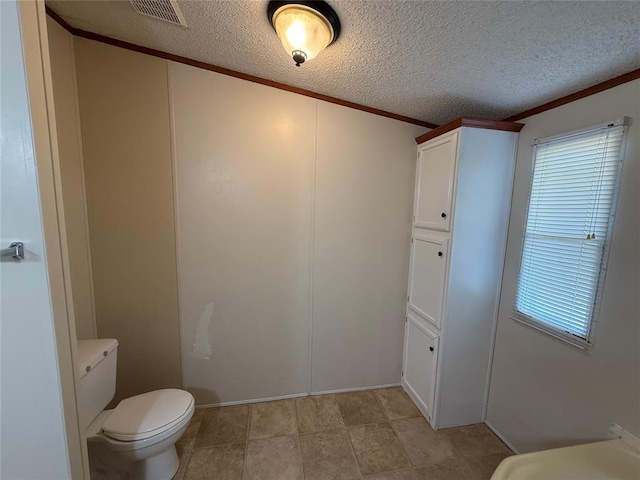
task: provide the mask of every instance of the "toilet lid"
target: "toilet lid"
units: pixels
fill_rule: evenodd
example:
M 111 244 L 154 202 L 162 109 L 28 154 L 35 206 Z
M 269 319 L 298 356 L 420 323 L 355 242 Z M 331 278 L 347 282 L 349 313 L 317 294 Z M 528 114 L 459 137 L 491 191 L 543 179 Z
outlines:
M 102 426 L 103 432 L 110 437 L 118 440 L 131 441 L 144 439 L 161 433 L 179 422 L 192 411 L 194 402 L 193 396 L 187 391 L 176 389 L 163 389 L 131 397 L 121 401 L 105 421 Z

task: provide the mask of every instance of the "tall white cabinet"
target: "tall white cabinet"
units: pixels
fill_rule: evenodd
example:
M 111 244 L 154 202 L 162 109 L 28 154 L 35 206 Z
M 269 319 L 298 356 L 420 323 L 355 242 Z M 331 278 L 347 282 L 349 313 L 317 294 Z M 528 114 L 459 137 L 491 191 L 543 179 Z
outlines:
M 461 118 L 417 138 L 418 150 L 405 331 L 402 385 L 435 429 L 482 422 L 484 417 L 493 340 L 501 282 L 508 223 L 517 140 L 522 124 Z

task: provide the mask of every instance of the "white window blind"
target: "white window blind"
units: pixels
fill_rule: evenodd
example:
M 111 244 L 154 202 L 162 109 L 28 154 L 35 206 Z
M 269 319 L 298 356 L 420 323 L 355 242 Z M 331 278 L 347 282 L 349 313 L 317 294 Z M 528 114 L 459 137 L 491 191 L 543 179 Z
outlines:
M 515 308 L 515 318 L 580 346 L 589 345 L 606 261 L 606 251 L 616 195 L 625 127 L 612 125 L 538 141 L 534 153 L 534 168 Z

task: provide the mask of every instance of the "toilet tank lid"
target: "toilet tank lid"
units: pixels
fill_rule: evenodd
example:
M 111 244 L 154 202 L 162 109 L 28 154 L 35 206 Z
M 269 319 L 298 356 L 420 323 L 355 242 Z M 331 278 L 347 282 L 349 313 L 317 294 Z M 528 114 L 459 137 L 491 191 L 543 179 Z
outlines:
M 114 339 L 93 339 L 89 340 L 78 340 L 77 345 L 78 346 L 77 353 L 79 373 L 81 378 L 85 376 L 89 371 L 95 368 L 98 364 L 118 347 L 118 342 Z

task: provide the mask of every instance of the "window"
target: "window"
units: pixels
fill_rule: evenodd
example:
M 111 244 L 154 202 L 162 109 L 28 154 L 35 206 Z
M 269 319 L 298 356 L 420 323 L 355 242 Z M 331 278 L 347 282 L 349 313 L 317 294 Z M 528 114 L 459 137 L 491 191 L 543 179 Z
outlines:
M 613 123 L 564 135 L 535 141 L 533 175 L 518 284 L 514 318 L 584 349 L 591 344 L 592 333 L 605 272 L 609 239 L 611 234 L 626 123 L 623 119 Z

